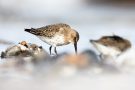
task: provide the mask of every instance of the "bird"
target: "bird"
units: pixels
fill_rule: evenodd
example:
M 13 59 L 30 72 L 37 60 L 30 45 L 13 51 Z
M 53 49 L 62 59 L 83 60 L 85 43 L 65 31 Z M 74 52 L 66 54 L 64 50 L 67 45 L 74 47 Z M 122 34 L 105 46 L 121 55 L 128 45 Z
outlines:
M 44 58 L 44 59 L 50 56 L 49 55 L 42 47 L 43 46 L 39 46 L 35 44 L 27 43 L 26 41 L 22 41 L 20 42 L 16 45 L 11 46 L 6 49 L 6 50 L 1 52 L 1 56 L 0 57 L 3 58 L 20 57 L 18 58 L 29 57 L 33 57 L 35 59 Z
M 93 46 L 94 44 L 94 46 L 100 53 L 100 57 L 103 58 L 111 56 L 112 57 L 118 57 L 119 56 L 124 52 L 130 48 L 131 48 L 131 44 L 130 41 L 117 35 L 112 35 L 114 36 L 102 36 L 100 39 L 96 40 L 90 40 L 90 44 L 91 42 Z
M 29 49 L 28 50 L 28 45 L 26 41 L 21 41 L 23 42 L 20 42 L 16 45 L 11 46 L 6 49 L 4 53 L 3 51 L 1 54 L 1 58 L 7 58 L 15 56 L 25 56 L 30 55 L 30 52 L 28 51 Z
M 28 32 L 35 35 L 36 36 L 44 42 L 50 45 L 49 49 L 50 53 L 51 56 L 52 52 L 51 51 L 52 47 L 54 47 L 54 51 L 56 55 L 58 55 L 57 52 L 56 46 L 57 48 L 57 46 L 61 46 L 66 45 L 71 43 L 74 44 L 75 52 L 77 55 L 77 43 L 79 39 L 79 33 L 68 25 L 69 24 L 62 23 L 58 23 L 54 24 L 48 25 L 38 28 L 25 29 L 24 31 Z

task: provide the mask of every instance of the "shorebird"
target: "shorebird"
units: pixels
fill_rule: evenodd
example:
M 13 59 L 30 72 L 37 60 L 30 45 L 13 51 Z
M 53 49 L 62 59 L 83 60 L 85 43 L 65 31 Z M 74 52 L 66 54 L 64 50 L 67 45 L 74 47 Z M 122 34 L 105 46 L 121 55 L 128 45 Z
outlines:
M 43 56 L 47 56 L 46 57 L 50 55 L 41 47 L 43 46 L 39 46 L 35 44 L 28 43 L 25 41 L 21 41 L 23 42 L 20 42 L 16 45 L 11 46 L 7 48 L 4 52 L 1 53 L 1 58 L 5 58 L 16 57 L 30 57 L 31 56 L 35 58 L 41 56 L 42 56 L 41 59 Z
M 63 23 L 57 23 L 59 24 L 54 24 L 45 26 L 40 28 L 37 28 L 25 29 L 25 31 L 35 35 L 40 39 L 46 43 L 50 45 L 49 52 L 50 50 L 50 54 L 51 56 L 51 51 L 52 47 L 54 47 L 54 51 L 57 56 L 57 52 L 56 48 L 57 46 L 61 46 L 66 45 L 72 43 L 74 44 L 75 51 L 77 55 L 77 43 L 79 39 L 79 33 L 73 29 L 68 25 Z
M 18 45 L 14 45 L 10 47 L 9 47 L 5 50 L 6 51 L 1 53 L 1 58 L 5 58 L 13 56 L 27 56 L 25 55 L 30 54 L 28 51 L 28 45 L 26 41 L 21 41 L 23 42 L 19 42 Z
M 116 57 L 120 55 L 132 46 L 131 45 L 130 41 L 128 41 L 128 40 L 116 35 L 112 35 L 114 36 L 104 36 L 97 40 L 90 40 L 90 41 L 99 52 L 101 53 L 100 56 L 101 59 L 105 59 L 107 57 L 111 57 L 109 56 L 113 57 Z

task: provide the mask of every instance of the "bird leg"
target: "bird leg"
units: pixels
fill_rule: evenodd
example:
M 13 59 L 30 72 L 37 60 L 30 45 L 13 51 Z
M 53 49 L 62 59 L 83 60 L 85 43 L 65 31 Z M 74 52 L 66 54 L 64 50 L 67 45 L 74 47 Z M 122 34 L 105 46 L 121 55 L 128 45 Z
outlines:
M 51 54 L 51 52 L 52 46 L 50 46 L 49 50 L 50 52 L 50 56 Z
M 55 54 L 58 55 L 57 53 L 56 46 L 54 49 Z

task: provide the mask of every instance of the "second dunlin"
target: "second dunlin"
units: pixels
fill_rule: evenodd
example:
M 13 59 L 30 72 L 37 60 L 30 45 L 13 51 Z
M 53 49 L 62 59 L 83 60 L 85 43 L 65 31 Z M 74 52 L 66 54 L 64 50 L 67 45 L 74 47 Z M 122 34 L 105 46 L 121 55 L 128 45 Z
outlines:
M 130 48 L 131 48 L 131 44 L 130 41 L 119 36 L 114 35 L 112 36 L 104 36 L 97 40 L 90 40 L 90 41 L 96 48 L 100 53 L 101 54 L 100 57 L 103 61 L 103 59 L 106 60 L 107 60 L 111 58 L 115 58 L 115 59 L 119 56 L 124 52 Z

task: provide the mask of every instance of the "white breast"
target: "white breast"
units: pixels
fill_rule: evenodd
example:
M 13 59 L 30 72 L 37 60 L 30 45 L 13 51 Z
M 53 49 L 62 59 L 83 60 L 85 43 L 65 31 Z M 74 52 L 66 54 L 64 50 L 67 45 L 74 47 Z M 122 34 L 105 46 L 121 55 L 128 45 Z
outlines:
M 53 47 L 58 46 L 65 45 L 66 44 L 64 40 L 64 35 L 55 35 L 55 36 L 50 38 L 41 36 L 38 36 L 40 39 L 50 45 L 55 46 Z
M 101 44 L 97 43 L 95 43 L 96 47 L 98 50 L 100 52 L 105 55 L 116 56 L 122 53 L 122 52 L 114 47 L 109 46 L 111 47 L 107 46 L 105 46 Z

